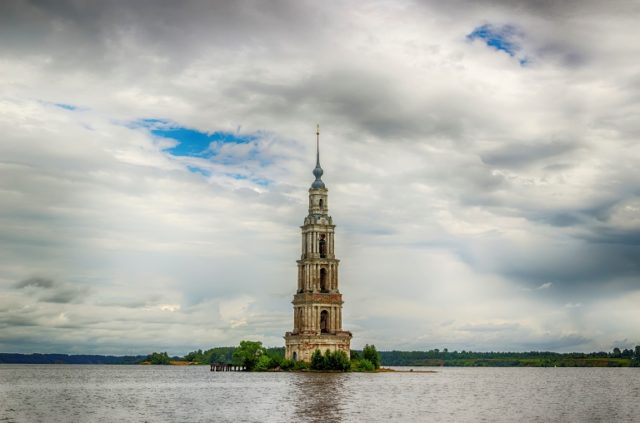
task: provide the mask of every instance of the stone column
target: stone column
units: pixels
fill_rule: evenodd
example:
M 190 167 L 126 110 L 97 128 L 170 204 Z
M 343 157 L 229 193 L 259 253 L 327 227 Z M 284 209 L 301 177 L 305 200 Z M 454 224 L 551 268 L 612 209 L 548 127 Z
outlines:
M 318 330 L 317 325 L 318 327 L 317 316 L 317 306 L 313 306 L 312 309 L 312 321 L 313 323 L 312 328 L 315 332 L 316 331 Z
M 332 291 L 336 289 L 334 279 L 335 281 L 335 264 L 333 263 L 331 263 L 330 268 L 331 271 L 330 276 L 330 286 Z
M 303 267 L 303 291 L 306 291 L 307 289 L 308 283 L 307 278 L 308 280 L 308 272 L 307 267 L 308 269 L 308 264 L 304 264 Z
M 337 277 L 337 266 L 334 262 L 333 264 L 332 280 L 333 288 L 334 290 L 338 290 Z
M 319 233 L 316 231 L 314 231 L 314 252 L 318 257 L 319 255 Z
M 333 333 L 336 331 L 337 327 L 337 316 L 336 309 L 335 307 L 331 307 L 331 332 Z
M 332 265 L 333 266 L 332 277 L 332 285 L 334 290 L 338 290 L 337 277 L 337 266 L 334 262 Z

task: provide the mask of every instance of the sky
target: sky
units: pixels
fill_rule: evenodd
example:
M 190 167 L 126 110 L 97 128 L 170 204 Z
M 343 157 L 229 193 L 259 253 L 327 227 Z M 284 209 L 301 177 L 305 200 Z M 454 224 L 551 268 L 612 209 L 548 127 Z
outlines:
M 340 289 L 344 298 L 343 327 L 353 332 L 352 348 L 374 343 L 379 350 L 606 351 L 640 344 L 640 48 L 640 4 L 629 1 L 298 1 L 62 1 L 8 0 L 0 3 L 0 352 L 135 354 L 163 351 L 180 355 L 195 349 L 235 345 L 242 339 L 260 340 L 267 346 L 284 346 L 283 333 L 292 329 L 300 237 L 315 160 L 315 126 L 321 127 L 321 160 L 336 232 L 336 253 L 340 261 Z

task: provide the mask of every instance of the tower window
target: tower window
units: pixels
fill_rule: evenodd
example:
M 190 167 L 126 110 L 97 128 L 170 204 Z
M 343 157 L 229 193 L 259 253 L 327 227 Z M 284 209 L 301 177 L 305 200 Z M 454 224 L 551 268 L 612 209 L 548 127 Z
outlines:
M 323 199 L 320 199 L 319 202 L 319 208 L 322 209 L 323 209 L 323 205 L 324 205 Z
M 323 292 L 327 292 L 327 286 L 326 282 L 327 277 L 327 273 L 325 268 L 321 268 L 320 271 L 320 291 Z
M 328 333 L 329 331 L 328 324 L 329 318 L 329 314 L 327 310 L 323 310 L 320 315 L 320 329 L 321 333 Z
M 322 258 L 326 258 L 326 244 L 325 235 L 321 233 L 319 243 L 319 247 L 320 257 Z

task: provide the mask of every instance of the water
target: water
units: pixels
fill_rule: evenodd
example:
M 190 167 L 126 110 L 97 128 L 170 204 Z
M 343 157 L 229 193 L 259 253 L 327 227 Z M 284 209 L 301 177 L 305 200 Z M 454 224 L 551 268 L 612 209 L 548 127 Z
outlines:
M 435 373 L 322 374 L 310 373 L 213 373 L 205 366 L 165 366 L 0 365 L 0 422 L 314 422 L 563 422 L 640 422 L 640 368 L 437 368 Z

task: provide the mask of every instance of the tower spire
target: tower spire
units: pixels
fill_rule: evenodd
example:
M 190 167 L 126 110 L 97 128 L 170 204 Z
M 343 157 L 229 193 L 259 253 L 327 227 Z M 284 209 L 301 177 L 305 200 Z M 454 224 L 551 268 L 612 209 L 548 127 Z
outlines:
M 316 167 L 320 167 L 319 158 L 319 135 L 320 133 L 319 128 L 319 124 L 317 124 L 317 129 L 316 133 L 317 137 L 317 158 Z
M 316 178 L 314 182 L 312 183 L 311 188 L 316 189 L 321 188 L 325 188 L 324 182 L 320 179 L 323 174 L 323 170 L 320 165 L 319 156 L 319 124 L 317 124 L 317 129 L 316 133 L 317 137 L 317 157 L 316 166 L 313 171 L 313 173 Z

